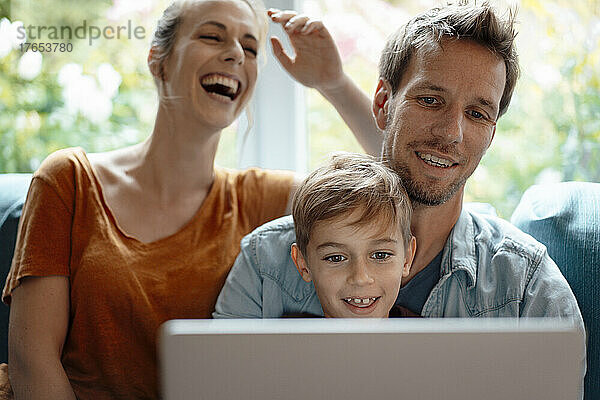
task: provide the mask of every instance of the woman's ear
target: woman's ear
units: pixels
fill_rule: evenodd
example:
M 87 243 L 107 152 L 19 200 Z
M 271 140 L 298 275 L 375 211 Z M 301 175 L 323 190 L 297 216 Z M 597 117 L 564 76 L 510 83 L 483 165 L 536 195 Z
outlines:
M 164 71 L 163 64 L 156 56 L 158 49 L 156 46 L 152 46 L 149 52 L 147 62 L 148 62 L 148 66 L 152 75 L 156 78 L 162 81 L 165 81 L 165 76 Z
M 372 109 L 377 125 L 379 129 L 384 130 L 386 126 L 387 120 L 387 116 L 391 94 L 390 86 L 388 82 L 381 78 L 380 78 L 376 89 L 375 94 L 372 105 Z
M 291 249 L 291 256 L 294 263 L 303 280 L 307 282 L 312 282 L 312 277 L 307 265 L 306 261 L 296 243 L 293 243 Z
M 405 262 L 403 268 L 402 276 L 405 277 L 409 276 L 410 271 L 416 252 L 417 245 L 415 237 L 411 235 L 411 238 L 405 252 Z

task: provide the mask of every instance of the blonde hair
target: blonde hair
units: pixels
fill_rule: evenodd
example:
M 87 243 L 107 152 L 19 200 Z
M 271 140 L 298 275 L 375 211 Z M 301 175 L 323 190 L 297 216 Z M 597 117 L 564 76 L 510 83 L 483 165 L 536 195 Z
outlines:
M 328 163 L 312 172 L 303 182 L 293 197 L 292 213 L 295 225 L 296 242 L 301 252 L 305 255 L 311 232 L 317 222 L 330 219 L 362 207 L 364 211 L 358 220 L 349 222 L 352 224 L 363 225 L 385 221 L 385 228 L 396 226 L 401 227 L 405 248 L 409 245 L 411 238 L 410 223 L 412 212 L 410 201 L 399 176 L 387 166 L 368 155 L 340 152 L 333 155 Z

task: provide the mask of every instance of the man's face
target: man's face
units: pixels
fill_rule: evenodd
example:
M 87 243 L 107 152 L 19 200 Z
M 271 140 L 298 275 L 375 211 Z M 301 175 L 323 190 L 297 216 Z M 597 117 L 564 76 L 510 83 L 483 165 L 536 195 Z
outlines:
M 377 123 L 385 132 L 383 154 L 391 166 L 401 177 L 413 202 L 431 206 L 443 204 L 462 190 L 467 179 L 474 171 L 491 142 L 495 132 L 495 124 L 505 83 L 505 66 L 503 60 L 475 42 L 464 40 L 444 40 L 441 46 L 434 45 L 430 48 L 417 50 L 413 55 L 395 94 L 384 107 L 385 113 L 378 113 Z M 385 92 L 387 83 L 379 83 Z M 383 97 L 374 101 L 381 103 Z
M 306 251 L 307 255 L 302 255 L 296 245 L 292 250 L 292 257 L 300 273 L 306 282 L 312 281 L 326 317 L 338 318 L 377 317 L 382 318 L 387 317 L 396 300 L 401 284 L 401 278 L 408 275 L 416 247 L 414 237 L 406 250 L 400 227 L 388 225 L 389 221 L 377 221 L 361 226 L 353 223 L 361 215 L 362 210 L 347 213 L 331 219 L 317 222 L 311 231 L 310 238 Z

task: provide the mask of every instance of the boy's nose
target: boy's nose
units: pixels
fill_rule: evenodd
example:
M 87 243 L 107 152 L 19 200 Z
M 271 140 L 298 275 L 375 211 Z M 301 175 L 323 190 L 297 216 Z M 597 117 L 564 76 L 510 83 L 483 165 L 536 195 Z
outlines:
M 351 284 L 361 286 L 370 284 L 374 282 L 373 278 L 370 275 L 368 267 L 365 262 L 359 261 L 354 263 L 350 274 L 347 281 Z

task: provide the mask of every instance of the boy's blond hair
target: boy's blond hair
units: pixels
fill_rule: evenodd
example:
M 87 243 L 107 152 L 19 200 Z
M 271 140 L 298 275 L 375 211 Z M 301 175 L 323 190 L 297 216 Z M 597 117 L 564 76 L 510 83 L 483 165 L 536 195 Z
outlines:
M 303 182 L 293 197 L 292 212 L 295 224 L 296 242 L 301 252 L 305 255 L 311 232 L 317 222 L 327 220 L 360 208 L 364 209 L 362 215 L 355 221 L 348 222 L 361 226 L 376 222 L 383 230 L 393 226 L 401 227 L 405 248 L 409 245 L 411 238 L 410 223 L 412 212 L 410 201 L 399 176 L 384 164 L 367 155 L 341 152 L 333 155 L 328 163 L 312 172 Z

